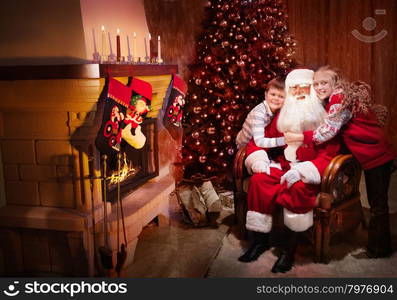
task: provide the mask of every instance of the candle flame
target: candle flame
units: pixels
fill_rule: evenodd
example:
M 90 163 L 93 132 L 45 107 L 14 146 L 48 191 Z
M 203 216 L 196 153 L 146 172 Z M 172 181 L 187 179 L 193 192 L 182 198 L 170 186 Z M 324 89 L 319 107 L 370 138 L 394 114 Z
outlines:
M 136 32 L 133 33 L 134 38 L 136 38 Z
M 158 41 L 160 41 L 160 36 L 158 36 Z
M 119 28 L 117 28 L 117 34 L 121 33 L 120 32 Z
M 148 37 L 148 39 L 151 40 L 151 34 L 149 32 Z
M 105 28 L 103 24 L 101 28 L 103 32 L 104 30 L 105 32 Z

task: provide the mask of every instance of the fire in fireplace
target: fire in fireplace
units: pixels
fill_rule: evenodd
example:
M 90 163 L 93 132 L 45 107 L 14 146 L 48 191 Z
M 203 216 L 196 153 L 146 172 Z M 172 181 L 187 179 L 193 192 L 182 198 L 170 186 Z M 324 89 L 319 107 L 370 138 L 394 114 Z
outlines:
M 117 164 L 117 155 L 108 158 L 107 173 L 107 188 L 108 192 L 107 199 L 112 202 L 116 201 L 117 193 L 117 182 L 120 181 L 120 185 L 121 196 L 126 195 L 143 184 L 150 179 L 159 175 L 158 143 L 157 122 L 157 118 L 147 118 L 141 125 L 142 133 L 146 136 L 146 141 L 144 147 L 140 149 L 136 149 L 130 146 L 128 143 L 122 142 L 121 147 L 121 169 L 120 175 Z

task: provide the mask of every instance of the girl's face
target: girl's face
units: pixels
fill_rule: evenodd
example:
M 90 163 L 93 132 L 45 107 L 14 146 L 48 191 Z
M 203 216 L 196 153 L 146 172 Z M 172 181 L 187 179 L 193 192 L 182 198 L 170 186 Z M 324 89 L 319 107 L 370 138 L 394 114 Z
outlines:
M 332 77 L 332 73 L 325 71 L 318 71 L 320 72 L 315 72 L 314 77 L 314 81 L 313 86 L 316 93 L 318 97 L 322 100 L 327 99 L 332 93 L 335 87 L 335 83 Z

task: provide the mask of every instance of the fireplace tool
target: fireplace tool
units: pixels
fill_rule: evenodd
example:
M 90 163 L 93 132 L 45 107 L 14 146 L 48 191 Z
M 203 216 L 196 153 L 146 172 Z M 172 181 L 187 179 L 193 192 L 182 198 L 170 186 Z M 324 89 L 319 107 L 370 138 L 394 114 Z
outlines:
M 121 270 L 126 260 L 127 256 L 126 247 L 127 249 L 127 241 L 125 228 L 124 217 L 123 207 L 121 199 L 120 189 L 121 173 L 121 153 L 117 153 L 117 161 L 118 175 L 119 177 L 117 183 L 117 200 L 116 204 L 117 218 L 117 245 L 118 249 L 117 254 L 117 262 L 115 268 L 119 278 L 120 276 Z M 123 229 L 124 241 L 125 242 L 120 245 L 120 241 L 119 220 L 119 207 L 117 206 L 120 206 L 121 217 Z M 126 154 L 124 152 L 124 159 Z
M 112 251 L 109 245 L 108 229 L 107 206 L 107 201 L 106 197 L 107 193 L 107 155 L 102 155 L 103 167 L 103 172 L 101 177 L 102 187 L 102 193 L 104 220 L 103 219 L 104 245 L 99 247 L 99 251 L 102 265 L 104 269 L 110 270 L 113 269 Z
M 89 176 L 88 176 L 90 184 L 91 196 L 91 209 L 92 217 L 91 215 L 92 226 L 93 238 L 94 258 L 94 266 L 98 268 L 99 260 L 98 255 L 96 249 L 97 241 L 95 227 L 95 222 L 96 224 L 95 217 L 94 196 L 94 186 L 93 182 L 94 178 L 94 164 L 93 160 L 94 160 L 93 156 L 89 155 L 88 157 L 89 171 Z

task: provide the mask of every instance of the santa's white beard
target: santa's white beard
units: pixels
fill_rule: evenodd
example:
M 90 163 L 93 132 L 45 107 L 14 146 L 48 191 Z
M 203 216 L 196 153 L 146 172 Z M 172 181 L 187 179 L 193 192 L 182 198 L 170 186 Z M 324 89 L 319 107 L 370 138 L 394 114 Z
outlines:
M 299 100 L 294 96 L 288 95 L 280 112 L 277 124 L 277 127 L 280 132 L 287 132 L 302 133 L 305 131 L 317 129 L 324 121 L 326 114 L 326 112 L 320 101 L 313 90 L 309 95 L 303 100 Z M 289 144 L 284 153 L 287 159 L 292 162 L 296 161 L 296 149 L 303 143 L 296 143 L 292 144 Z

